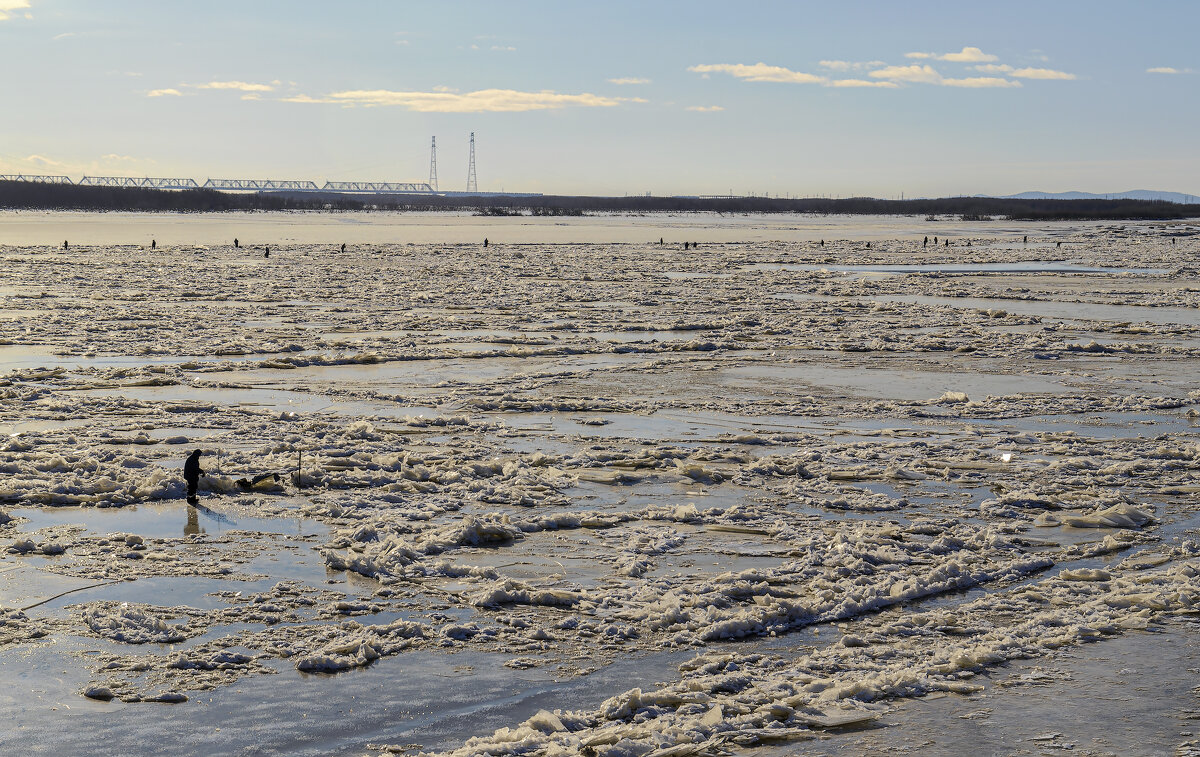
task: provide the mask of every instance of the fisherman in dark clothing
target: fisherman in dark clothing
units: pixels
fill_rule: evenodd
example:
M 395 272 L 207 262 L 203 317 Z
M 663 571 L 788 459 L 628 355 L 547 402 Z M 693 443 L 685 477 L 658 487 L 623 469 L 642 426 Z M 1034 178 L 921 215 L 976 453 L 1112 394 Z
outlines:
M 188 486 L 187 497 L 189 502 L 193 502 L 197 499 L 196 496 L 199 478 L 206 473 L 200 468 L 200 458 L 202 454 L 201 450 L 197 449 L 186 459 L 183 470 L 183 475 Z
M 342 242 L 340 249 L 341 253 L 345 253 L 346 249 L 346 244 Z
M 238 239 L 238 238 L 233 239 L 235 248 L 240 248 L 240 243 Z

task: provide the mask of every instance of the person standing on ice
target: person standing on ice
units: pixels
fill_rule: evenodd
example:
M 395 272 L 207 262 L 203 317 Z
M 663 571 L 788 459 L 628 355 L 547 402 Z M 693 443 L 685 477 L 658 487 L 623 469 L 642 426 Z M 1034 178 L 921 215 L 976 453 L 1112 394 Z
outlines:
M 183 470 L 183 475 L 188 487 L 187 492 L 187 498 L 189 503 L 194 503 L 197 499 L 196 495 L 200 476 L 206 474 L 200 467 L 200 458 L 202 454 L 201 450 L 197 449 L 186 459 Z

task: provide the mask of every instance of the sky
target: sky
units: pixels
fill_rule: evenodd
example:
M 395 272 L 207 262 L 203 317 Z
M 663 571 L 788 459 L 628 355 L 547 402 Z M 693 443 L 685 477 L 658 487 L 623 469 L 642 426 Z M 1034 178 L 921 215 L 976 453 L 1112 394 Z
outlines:
M 439 189 L 466 189 L 469 133 L 475 132 L 479 190 L 602 195 L 721 195 L 922 197 L 1074 190 L 1103 193 L 1145 189 L 1200 194 L 1200 44 L 1200 2 L 1026 1 L 653 2 L 648 0 L 423 2 L 271 0 L 0 0 L 0 173 L 218 178 L 257 178 L 356 181 L 427 181 L 432 137 L 437 137 Z

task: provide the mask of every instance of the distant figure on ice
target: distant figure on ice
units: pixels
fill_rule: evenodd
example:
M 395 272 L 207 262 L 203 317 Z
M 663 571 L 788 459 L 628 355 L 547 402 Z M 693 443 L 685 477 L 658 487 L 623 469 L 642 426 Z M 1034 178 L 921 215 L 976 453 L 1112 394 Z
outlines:
M 68 249 L 68 241 L 66 240 L 64 240 L 63 245 L 63 249 L 66 250 Z
M 664 238 L 660 237 L 659 245 L 662 246 L 664 245 Z
M 152 249 L 156 249 L 156 240 L 152 238 L 152 242 L 151 247 Z
M 483 244 L 483 245 L 486 249 L 487 246 L 488 248 L 489 242 L 488 238 L 485 237 Z
M 929 242 L 929 237 L 925 235 L 923 242 L 923 248 L 928 246 Z
M 264 258 L 269 258 L 270 254 L 270 250 L 268 246 L 264 252 Z
M 340 249 L 341 253 L 345 253 L 346 249 L 346 245 L 343 241 L 343 243 L 341 243 Z
M 1061 241 L 1059 241 L 1055 243 L 1057 248 L 1061 248 Z
M 936 235 L 933 239 L 933 244 L 936 246 L 938 243 L 938 238 Z
M 200 476 L 206 474 L 200 467 L 200 458 L 202 454 L 201 450 L 197 449 L 186 459 L 183 470 L 183 475 L 188 487 L 187 492 L 187 499 L 190 504 L 194 504 L 198 500 L 196 495 Z
M 240 244 L 238 238 L 233 239 L 235 248 L 240 248 Z
M 869 249 L 871 248 L 871 242 L 868 241 L 866 244 L 866 248 Z
M 1028 238 L 1026 234 L 1024 237 L 1023 235 L 1023 244 L 1027 244 L 1028 242 Z
M 948 239 L 945 239 L 944 241 L 944 245 L 945 247 L 949 247 L 950 244 Z
M 819 244 L 822 249 L 825 245 L 825 241 L 822 239 L 821 239 Z

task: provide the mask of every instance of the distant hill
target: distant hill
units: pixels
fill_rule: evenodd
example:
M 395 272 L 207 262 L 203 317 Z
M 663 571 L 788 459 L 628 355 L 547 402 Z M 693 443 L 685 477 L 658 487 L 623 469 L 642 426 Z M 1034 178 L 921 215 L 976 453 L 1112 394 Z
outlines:
M 1182 204 L 1191 204 L 1200 201 L 1200 197 L 1183 193 L 1145 190 L 1131 190 L 1118 193 L 1099 194 L 1075 191 L 1052 193 L 1037 191 L 1031 191 L 1002 197 L 999 199 L 1046 199 L 1071 200 L 1126 199 L 1148 201 L 1163 201 Z

